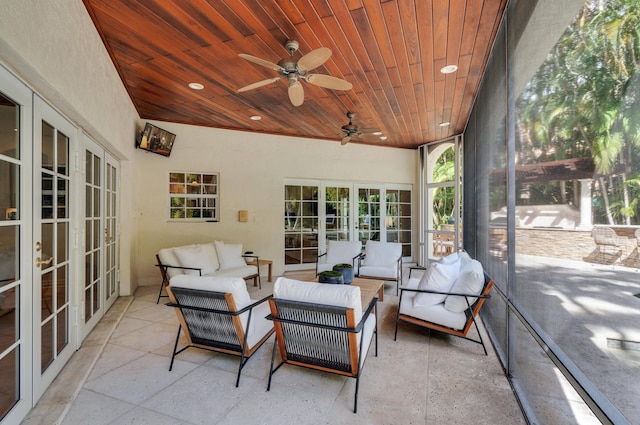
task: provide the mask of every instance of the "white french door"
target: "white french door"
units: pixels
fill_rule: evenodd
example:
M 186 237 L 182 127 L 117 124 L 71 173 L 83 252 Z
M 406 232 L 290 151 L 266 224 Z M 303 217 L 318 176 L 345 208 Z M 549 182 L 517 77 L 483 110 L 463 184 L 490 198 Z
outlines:
M 118 174 L 119 167 L 117 161 L 87 136 L 83 135 L 84 152 L 83 156 L 84 196 L 84 233 L 83 254 L 84 270 L 80 310 L 81 317 L 80 332 L 82 339 L 91 331 L 118 296 L 118 237 L 117 230 Z
M 77 128 L 40 98 L 34 94 L 33 160 L 32 221 L 33 236 L 31 256 L 32 260 L 33 316 L 33 387 L 34 399 L 38 399 L 66 363 L 76 348 L 77 327 L 72 326 L 75 321 L 76 311 L 71 302 L 71 296 L 74 286 L 74 254 L 71 246 L 72 210 L 76 202 L 73 189 L 75 171 L 73 155 L 77 137 Z
M 32 363 L 33 341 L 31 337 L 32 321 L 32 302 L 31 235 L 30 214 L 32 200 L 30 194 L 32 178 L 31 168 L 32 128 L 32 91 L 0 65 L 0 381 L 2 389 L 0 396 L 0 423 L 19 423 L 33 405 L 32 384 Z

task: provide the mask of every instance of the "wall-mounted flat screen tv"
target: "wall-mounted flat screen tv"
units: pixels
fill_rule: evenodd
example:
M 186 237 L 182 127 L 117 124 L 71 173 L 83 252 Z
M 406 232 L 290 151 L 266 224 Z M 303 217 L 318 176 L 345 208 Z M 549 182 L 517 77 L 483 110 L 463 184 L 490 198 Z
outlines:
M 170 156 L 176 135 L 160 128 L 150 123 L 146 123 L 145 127 L 136 142 L 137 147 L 144 150 L 168 157 Z

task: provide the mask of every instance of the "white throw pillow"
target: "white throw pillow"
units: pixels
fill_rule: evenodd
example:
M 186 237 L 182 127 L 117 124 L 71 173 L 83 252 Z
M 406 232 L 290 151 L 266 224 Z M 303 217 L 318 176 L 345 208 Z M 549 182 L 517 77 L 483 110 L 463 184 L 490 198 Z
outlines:
M 208 257 L 211 264 L 214 268 L 217 271 L 220 267 L 219 261 L 217 255 L 217 254 L 214 243 L 209 243 L 207 244 L 203 244 L 202 246 L 204 250 Z
M 220 269 L 226 269 L 230 268 L 246 266 L 246 262 L 242 256 L 242 244 L 226 244 L 220 241 L 214 241 L 216 250 L 218 255 L 218 259 L 220 264 Z
M 478 295 L 481 293 L 484 286 L 484 272 L 481 264 L 478 260 L 471 259 L 461 269 L 458 277 L 454 283 L 450 292 L 457 293 L 473 294 Z M 464 312 L 468 307 L 464 297 L 451 295 L 446 298 L 444 305 L 446 309 L 452 312 Z M 471 305 L 476 301 L 477 297 L 469 297 L 469 304 Z
M 214 266 L 211 262 L 204 247 L 201 245 L 191 245 L 187 246 L 174 248 L 174 253 L 182 267 L 188 267 L 201 269 L 203 275 L 211 274 L 216 270 Z M 196 270 L 184 270 L 184 274 L 191 275 L 199 275 L 200 273 Z
M 455 281 L 458 271 L 458 264 L 444 264 L 436 262 L 429 266 L 422 277 L 417 289 L 447 292 L 449 292 Z M 444 302 L 446 298 L 446 294 L 425 293 L 417 293 L 414 298 L 413 303 L 414 307 L 420 307 L 434 305 Z
M 456 252 L 441 258 L 439 262 L 443 264 L 452 264 L 460 261 L 460 256 L 459 252 Z

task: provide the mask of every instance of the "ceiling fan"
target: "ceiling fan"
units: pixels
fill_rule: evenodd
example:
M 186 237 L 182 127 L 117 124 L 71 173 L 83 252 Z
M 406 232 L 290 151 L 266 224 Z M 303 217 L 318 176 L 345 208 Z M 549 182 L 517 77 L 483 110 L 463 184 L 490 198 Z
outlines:
M 281 77 L 276 77 L 250 84 L 237 90 L 238 93 L 247 91 L 261 87 L 278 81 L 284 78 L 288 79 L 288 93 L 291 103 L 295 106 L 301 106 L 304 100 L 304 91 L 300 80 L 304 80 L 309 83 L 322 87 L 337 90 L 350 90 L 353 85 L 349 82 L 338 78 L 323 74 L 308 74 L 309 71 L 322 65 L 328 60 L 332 53 L 329 48 L 323 47 L 313 50 L 298 59 L 293 57 L 293 53 L 297 51 L 299 47 L 299 42 L 292 40 L 286 42 L 285 48 L 290 52 L 290 57 L 283 58 L 276 64 L 260 58 L 246 54 L 239 54 L 240 57 L 254 63 L 271 69 L 278 72 Z
M 343 139 L 341 140 L 341 144 L 344 145 L 348 143 L 352 138 L 359 138 L 365 141 L 375 141 L 377 136 L 380 136 L 382 133 L 378 130 L 360 130 L 357 125 L 353 124 L 352 121 L 356 114 L 349 112 L 346 114 L 349 119 L 349 123 L 341 127 L 341 130 L 344 135 Z

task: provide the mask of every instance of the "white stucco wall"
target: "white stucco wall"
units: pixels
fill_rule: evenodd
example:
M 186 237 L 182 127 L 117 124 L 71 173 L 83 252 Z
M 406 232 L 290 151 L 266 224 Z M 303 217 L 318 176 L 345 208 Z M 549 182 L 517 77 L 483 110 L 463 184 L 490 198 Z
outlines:
M 135 127 L 138 115 L 94 26 L 81 0 L 57 0 L 53 1 L 31 0 L 0 0 L 0 62 L 20 78 L 41 96 L 121 161 L 121 175 L 123 181 L 130 181 L 135 162 L 134 149 Z M 130 273 L 135 251 L 136 233 L 133 211 L 134 198 L 131 186 L 123 185 L 121 189 L 121 293 L 128 296 L 136 285 Z
M 284 267 L 283 246 L 284 178 L 322 179 L 374 183 L 397 183 L 413 185 L 415 199 L 417 199 L 417 151 L 350 144 L 343 146 L 336 142 L 223 130 L 154 121 L 149 121 L 160 127 L 176 134 L 173 152 L 169 158 L 143 151 L 136 152 L 137 169 L 134 184 L 138 191 L 138 270 L 139 284 L 158 284 L 160 275 L 154 265 L 156 252 L 161 248 L 192 243 L 210 242 L 216 239 L 231 243 L 242 243 L 244 249 L 252 250 L 262 258 L 273 260 L 274 275 L 282 274 Z M 220 223 L 180 223 L 168 221 L 168 171 L 220 172 Z M 249 210 L 249 223 L 239 223 L 238 210 Z

